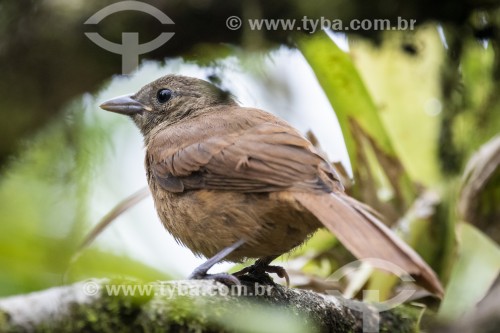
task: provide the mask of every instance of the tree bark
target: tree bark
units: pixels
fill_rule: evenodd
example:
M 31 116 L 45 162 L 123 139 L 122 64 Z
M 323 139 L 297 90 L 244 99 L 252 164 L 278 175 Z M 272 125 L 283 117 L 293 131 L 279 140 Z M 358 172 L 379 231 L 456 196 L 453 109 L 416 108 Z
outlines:
M 275 285 L 263 285 L 244 280 L 241 287 L 230 287 L 211 281 L 175 281 L 144 284 L 129 280 L 98 280 L 94 279 L 29 294 L 10 297 L 0 300 L 0 332 L 44 332 L 48 331 L 65 332 L 114 332 L 236 332 L 246 331 L 259 332 L 360 332 L 366 331 L 401 332 L 416 332 L 418 319 L 420 311 L 404 305 L 379 313 L 376 307 L 362 302 L 349 302 L 339 297 Z

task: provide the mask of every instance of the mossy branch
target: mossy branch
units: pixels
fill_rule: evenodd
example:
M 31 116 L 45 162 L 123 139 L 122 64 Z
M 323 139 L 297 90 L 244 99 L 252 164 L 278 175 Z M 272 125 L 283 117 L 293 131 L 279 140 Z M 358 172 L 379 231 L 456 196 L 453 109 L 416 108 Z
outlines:
M 208 281 L 175 281 L 144 284 L 129 280 L 88 280 L 71 285 L 58 287 L 30 294 L 16 296 L 0 300 L 0 332 L 44 332 L 48 331 L 67 332 L 73 331 L 124 332 L 256 332 L 363 332 L 363 323 L 371 327 L 379 321 L 380 331 L 401 332 L 416 332 L 419 312 L 409 306 L 401 306 L 379 313 L 374 306 L 360 302 L 353 303 L 337 297 L 277 285 L 269 286 L 246 282 L 239 288 L 229 288 L 219 283 Z

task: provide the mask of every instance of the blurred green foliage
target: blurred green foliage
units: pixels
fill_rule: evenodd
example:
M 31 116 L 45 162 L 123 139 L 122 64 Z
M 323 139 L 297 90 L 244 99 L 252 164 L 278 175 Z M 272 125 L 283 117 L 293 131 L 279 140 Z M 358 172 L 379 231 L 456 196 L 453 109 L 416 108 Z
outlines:
M 473 309 L 474 304 L 483 298 L 500 271 L 498 245 L 472 226 L 465 225 L 457 210 L 461 179 L 466 162 L 475 151 L 500 131 L 500 104 L 498 94 L 497 61 L 495 61 L 495 44 L 464 37 L 451 28 L 429 25 L 412 34 L 390 33 L 378 47 L 355 38 L 350 40 L 350 55 L 342 52 L 326 34 L 299 39 L 299 48 L 311 66 L 336 112 L 343 131 L 356 180 L 353 194 L 374 206 L 395 225 L 401 236 L 432 264 L 444 282 L 451 281 L 441 312 L 446 319 L 456 318 Z M 382 274 L 373 274 L 368 289 L 377 289 L 385 297 L 389 297 L 395 281 Z M 405 42 L 423 46 L 414 54 L 405 53 L 401 47 Z M 498 216 L 499 204 L 488 202 L 491 212 L 481 216 Z M 484 167 L 484 171 L 500 167 L 497 160 Z M 498 184 L 484 188 L 493 193 Z M 459 242 L 454 241 L 457 228 L 460 232 Z M 498 224 L 500 221 L 492 220 L 485 224 Z M 361 80 L 358 70 L 365 79 Z
M 104 162 L 103 154 L 107 141 L 104 129 L 84 111 L 84 103 L 79 100 L 69 106 L 64 116 L 58 119 L 30 142 L 25 143 L 22 155 L 11 163 L 11 167 L 3 176 L 0 182 L 0 210 L 1 214 L 0 235 L 0 296 L 29 292 L 63 284 L 83 278 L 113 274 L 119 274 L 137 276 L 147 279 L 165 278 L 165 275 L 129 258 L 106 252 L 91 250 L 83 254 L 77 264 L 70 262 L 87 230 L 88 220 L 88 197 L 90 180 L 99 165 Z

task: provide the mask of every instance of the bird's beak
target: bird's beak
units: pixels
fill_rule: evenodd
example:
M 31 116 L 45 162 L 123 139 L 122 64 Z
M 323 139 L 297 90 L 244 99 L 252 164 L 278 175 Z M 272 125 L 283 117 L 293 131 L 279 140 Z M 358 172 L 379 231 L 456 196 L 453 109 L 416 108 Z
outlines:
M 133 115 L 139 113 L 143 111 L 150 111 L 150 108 L 137 101 L 130 95 L 124 95 L 126 96 L 121 96 L 107 101 L 101 104 L 100 107 L 105 110 L 122 114 L 127 115 Z

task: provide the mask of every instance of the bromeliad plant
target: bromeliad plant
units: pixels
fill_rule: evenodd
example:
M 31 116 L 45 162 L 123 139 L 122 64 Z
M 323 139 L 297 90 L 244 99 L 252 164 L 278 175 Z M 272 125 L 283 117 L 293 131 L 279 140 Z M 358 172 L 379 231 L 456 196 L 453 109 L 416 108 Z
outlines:
M 500 251 L 498 245 L 474 225 L 490 227 L 499 221 L 500 186 L 500 141 L 498 135 L 482 152 L 481 162 L 473 162 L 465 167 L 473 152 L 500 131 L 500 101 L 497 97 L 499 82 L 493 74 L 482 84 L 486 73 L 494 73 L 500 63 L 492 60 L 495 54 L 492 46 L 484 47 L 473 40 L 464 40 L 450 32 L 447 36 L 450 47 L 447 53 L 435 30 L 426 27 L 415 38 L 424 39 L 431 59 L 441 59 L 436 63 L 428 62 L 423 54 L 419 60 L 394 49 L 394 36 L 388 38 L 386 44 L 377 48 L 358 40 L 352 44 L 350 53 L 343 52 L 325 32 L 310 38 L 301 37 L 297 39 L 298 47 L 310 65 L 337 115 L 349 154 L 355 183 L 351 189 L 353 195 L 375 207 L 409 244 L 413 246 L 434 268 L 448 286 L 440 311 L 443 318 L 457 318 L 483 298 L 500 271 Z M 369 289 L 379 289 L 382 297 L 388 298 L 397 280 L 381 274 L 373 274 L 368 282 Z M 422 89 L 421 74 L 423 70 L 426 78 L 433 85 L 426 94 L 414 90 Z M 368 82 L 372 80 L 371 94 L 356 65 L 363 69 Z M 405 66 L 418 68 L 412 78 Z M 456 49 L 469 50 L 457 56 Z M 393 84 L 403 77 L 405 81 L 401 85 Z M 477 62 L 484 63 L 483 69 L 477 68 Z M 467 44 L 467 48 L 458 48 L 459 43 Z M 368 53 L 371 63 L 362 57 Z M 381 69 L 366 66 L 366 62 Z M 461 210 L 456 209 L 460 200 Z

